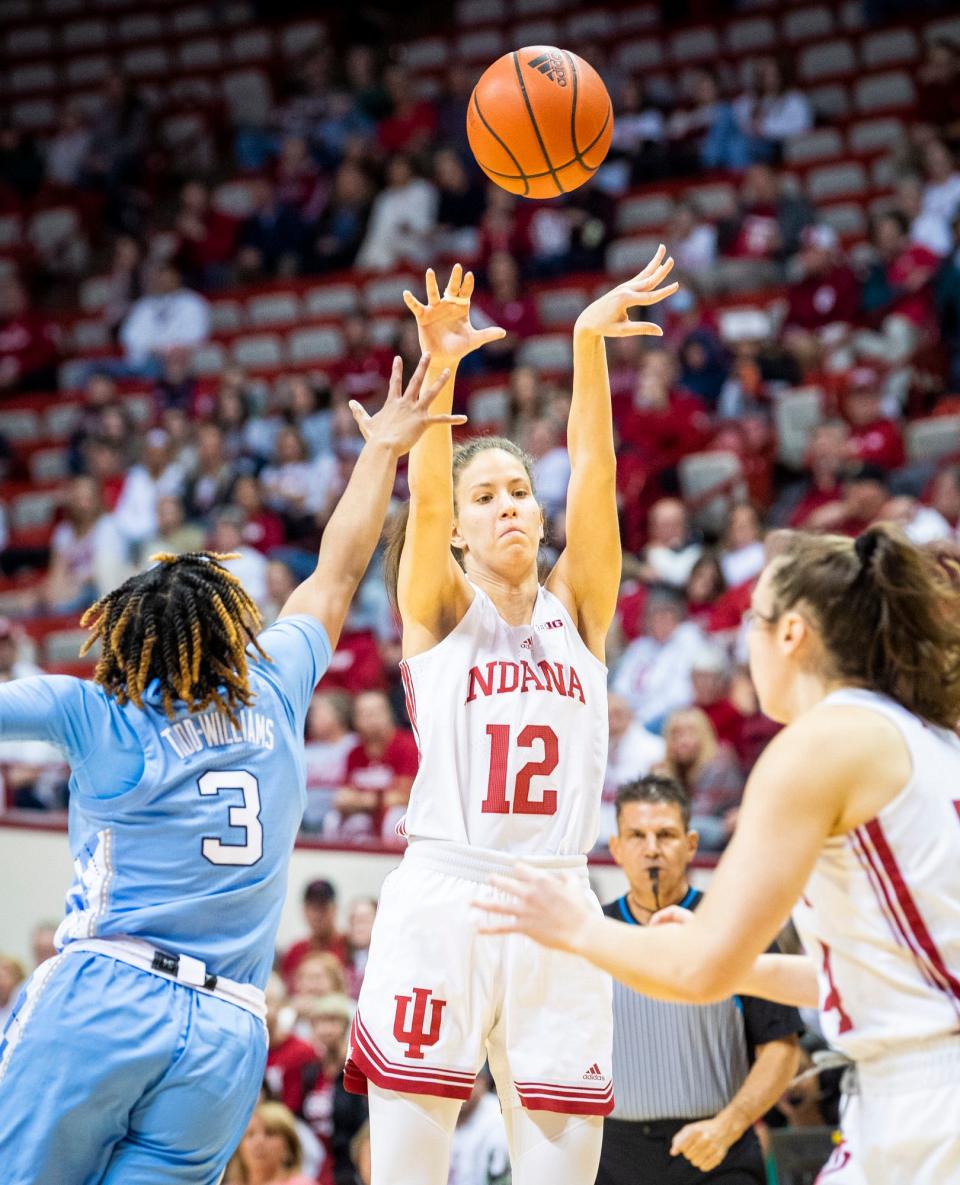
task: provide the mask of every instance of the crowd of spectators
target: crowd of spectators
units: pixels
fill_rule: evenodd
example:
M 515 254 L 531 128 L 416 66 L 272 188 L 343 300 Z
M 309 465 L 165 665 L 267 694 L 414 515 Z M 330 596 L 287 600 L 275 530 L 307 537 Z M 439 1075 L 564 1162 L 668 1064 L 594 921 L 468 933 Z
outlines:
M 472 411 L 472 391 L 506 391 L 492 422 L 529 450 L 548 523 L 545 563 L 563 547 L 569 376 L 524 364 L 523 344 L 546 329 L 530 283 L 576 277 L 598 287 L 621 205 L 639 184 L 721 176 L 736 185 L 737 203 L 708 217 L 687 185 L 664 232 L 684 287 L 657 310 L 663 339 L 622 338 L 609 346 L 625 561 L 620 611 L 609 642 L 611 746 L 604 820 L 618 782 L 658 768 L 672 772 L 691 792 L 703 849 L 720 851 L 733 825 L 745 776 L 774 729 L 759 713 L 745 664 L 741 622 L 751 587 L 781 527 L 856 532 L 878 517 L 896 520 L 919 543 L 957 548 L 960 471 L 949 449 L 929 456 L 908 447 L 912 420 L 938 414 L 954 432 L 960 362 L 960 116 L 953 97 L 960 74 L 959 47 L 933 40 L 916 74 L 920 103 L 895 151 L 896 180 L 872 217 L 870 240 L 852 251 L 798 189 L 784 158 L 817 118 L 782 57 L 757 56 L 740 75 L 697 68 L 649 86 L 618 68 L 602 44 L 583 47 L 615 98 L 614 149 L 592 183 L 557 201 L 526 203 L 483 181 L 465 145 L 464 113 L 474 74 L 455 63 L 438 92 L 423 98 L 405 67 L 376 45 L 313 43 L 283 82 L 279 100 L 261 126 L 218 124 L 187 151 L 164 151 L 161 120 L 129 80 L 110 78 L 98 115 L 73 111 L 45 144 L 7 125 L 0 132 L 0 206 L 16 210 L 52 191 L 85 213 L 66 248 L 46 254 L 24 247 L 0 288 L 0 389 L 9 396 L 57 389 L 58 376 L 81 384 L 83 411 L 70 436 L 59 521 L 42 547 L 27 546 L 0 516 L 0 566 L 8 580 L 0 631 L 0 679 L 30 671 L 36 623 L 71 616 L 156 554 L 206 547 L 238 554 L 233 566 L 270 621 L 305 574 L 361 443 L 345 403 L 381 399 L 394 351 L 411 364 L 418 354 L 414 323 L 399 319 L 393 341 L 373 332 L 373 314 L 363 309 L 341 317 L 342 352 L 321 366 L 259 372 L 228 363 L 216 377 L 194 373 L 193 354 L 211 335 L 214 302 L 240 284 L 379 272 L 460 258 L 478 271 L 474 320 L 504 325 L 508 335 L 463 365 L 461 404 Z M 334 843 L 392 844 L 418 762 L 398 679 L 399 640 L 376 556 L 356 600 L 340 647 L 309 716 L 307 834 Z M 8 806 L 63 807 L 67 772 L 50 751 L 0 755 Z M 60 313 L 99 269 L 112 354 L 76 355 L 65 340 Z M 796 392 L 817 392 L 817 411 L 791 453 L 781 412 Z M 733 457 L 733 478 L 691 484 L 688 458 Z M 212 199 L 225 180 L 241 181 L 250 202 L 240 217 Z M 0 468 L 7 483 L 26 480 L 24 457 L 4 442 Z

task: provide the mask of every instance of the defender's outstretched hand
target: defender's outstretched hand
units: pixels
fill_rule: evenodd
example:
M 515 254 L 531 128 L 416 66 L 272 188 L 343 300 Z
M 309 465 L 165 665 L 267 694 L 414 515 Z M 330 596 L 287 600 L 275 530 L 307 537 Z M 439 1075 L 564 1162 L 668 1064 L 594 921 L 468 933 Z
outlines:
M 462 425 L 468 420 L 465 415 L 431 415 L 428 410 L 449 378 L 450 372 L 446 368 L 426 390 L 422 390 L 431 355 L 424 353 L 421 358 L 405 390 L 401 391 L 402 381 L 402 359 L 398 356 L 394 358 L 386 401 L 383 406 L 374 416 L 370 416 L 359 402 L 350 400 L 349 407 L 365 441 L 374 440 L 385 445 L 398 457 L 408 452 L 428 428 L 434 425 Z
M 454 265 L 446 288 L 441 298 L 434 269 L 428 269 L 425 276 L 427 304 L 422 304 L 408 289 L 403 292 L 404 302 L 417 319 L 421 349 L 432 356 L 437 364 L 455 365 L 465 356 L 488 343 L 502 338 L 507 334 L 504 329 L 496 327 L 478 330 L 471 325 L 469 317 L 470 301 L 474 286 L 473 272 L 464 273 L 460 263 Z
M 490 878 L 490 885 L 512 900 L 474 900 L 473 906 L 484 913 L 499 915 L 502 921 L 481 925 L 479 931 L 486 934 L 524 934 L 545 946 L 579 954 L 582 932 L 596 917 L 584 892 L 583 883 L 572 877 L 539 870 L 520 863 L 511 876 L 495 875 Z
M 575 332 L 584 332 L 604 337 L 619 337 L 635 335 L 647 335 L 662 336 L 662 330 L 655 323 L 629 320 L 628 310 L 633 307 L 652 305 L 674 294 L 680 286 L 677 281 L 662 288 L 658 287 L 669 274 L 675 264 L 672 257 L 663 260 L 667 249 L 661 244 L 651 262 L 637 275 L 597 299 L 580 314 L 575 325 Z

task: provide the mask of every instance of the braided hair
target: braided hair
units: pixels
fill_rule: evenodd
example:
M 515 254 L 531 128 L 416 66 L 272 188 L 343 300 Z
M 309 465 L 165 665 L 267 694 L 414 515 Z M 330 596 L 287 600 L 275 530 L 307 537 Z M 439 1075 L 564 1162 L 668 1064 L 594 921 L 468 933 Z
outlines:
M 180 701 L 193 713 L 213 704 L 227 713 L 236 725 L 236 710 L 253 702 L 248 679 L 247 645 L 252 645 L 264 660 L 270 661 L 256 638 L 263 624 L 258 607 L 224 563 L 235 556 L 211 552 L 193 552 L 178 556 L 166 553 L 151 556 L 155 566 L 130 578 L 85 610 L 80 623 L 91 631 L 80 652 L 84 656 L 99 641 L 103 647 L 92 678 L 122 705 L 130 701 L 142 709 L 144 691 L 153 680 L 158 679 L 167 718 L 175 716 L 174 701 Z

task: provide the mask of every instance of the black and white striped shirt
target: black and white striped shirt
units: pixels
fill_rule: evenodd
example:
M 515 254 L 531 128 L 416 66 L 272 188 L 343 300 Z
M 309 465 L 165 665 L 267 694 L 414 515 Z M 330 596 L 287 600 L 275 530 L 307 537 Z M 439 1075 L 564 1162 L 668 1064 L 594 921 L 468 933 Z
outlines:
M 614 1022 L 613 1073 L 616 1103 L 612 1118 L 628 1121 L 701 1118 L 715 1115 L 726 1106 L 744 1083 L 756 1046 L 802 1031 L 802 1023 L 797 1010 L 751 997 L 734 997 L 707 1005 L 683 1005 L 652 999 L 636 992 L 615 980 L 613 1000 Z M 638 924 L 624 896 L 603 907 L 605 915 L 632 925 Z M 693 910 L 703 895 L 691 888 L 679 905 Z

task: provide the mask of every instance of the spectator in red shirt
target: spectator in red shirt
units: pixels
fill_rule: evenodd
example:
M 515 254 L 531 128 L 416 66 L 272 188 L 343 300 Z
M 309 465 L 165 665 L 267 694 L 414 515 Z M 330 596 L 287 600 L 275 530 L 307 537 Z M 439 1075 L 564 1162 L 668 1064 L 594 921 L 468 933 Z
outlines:
M 503 339 L 493 342 L 485 353 L 491 370 L 509 370 L 513 365 L 515 353 L 522 339 L 540 333 L 541 327 L 535 304 L 521 289 L 519 268 L 514 258 L 505 251 L 497 251 L 490 257 L 487 267 L 487 287 L 475 296 L 473 304 L 482 316 L 477 322 L 478 326 L 497 325 L 508 331 Z
M 0 394 L 56 389 L 59 357 L 58 335 L 55 326 L 40 313 L 29 308 L 28 294 L 22 282 L 14 277 L 0 282 Z
M 385 393 L 393 358 L 389 350 L 377 346 L 373 343 L 369 317 L 357 314 L 348 317 L 342 322 L 343 351 L 339 358 L 326 368 L 330 381 L 344 401 L 380 399 Z
M 431 139 L 437 124 L 437 115 L 432 103 L 416 99 L 416 89 L 407 72 L 398 66 L 391 66 L 384 73 L 384 84 L 392 104 L 392 113 L 378 125 L 377 138 L 380 147 L 386 154 L 407 153 L 416 154 L 423 150 Z
M 266 508 L 263 501 L 263 492 L 259 481 L 255 476 L 241 474 L 236 480 L 230 493 L 230 503 L 243 511 L 246 517 L 243 529 L 243 542 L 265 555 L 285 543 L 285 528 L 281 518 Z
M 208 187 L 202 181 L 190 180 L 182 187 L 175 225 L 178 242 L 175 258 L 188 286 L 202 288 L 221 285 L 227 279 L 227 266 L 234 249 L 238 225 L 235 220 L 219 212 L 211 205 Z
M 749 289 L 783 281 L 783 261 L 795 253 L 799 246 L 802 229 L 814 221 L 813 209 L 802 199 L 784 192 L 778 174 L 769 165 L 755 164 L 746 171 L 741 189 L 739 210 L 734 218 L 720 223 L 718 230 L 719 246 L 726 261 L 720 270 L 723 281 L 728 288 Z
M 418 750 L 411 731 L 397 727 L 388 697 L 383 692 L 365 692 L 357 696 L 354 706 L 354 727 L 360 741 L 347 758 L 347 782 L 335 797 L 335 806 L 329 817 L 339 836 L 346 838 L 381 837 L 388 840 L 396 837 L 396 827 L 404 811 L 418 766 Z
M 803 370 L 812 369 L 819 355 L 817 335 L 828 326 L 837 323 L 851 323 L 856 320 L 860 305 L 860 286 L 856 276 L 840 254 L 837 234 L 831 227 L 824 225 L 806 226 L 801 235 L 801 248 L 796 258 L 801 277 L 789 287 L 788 306 L 783 333 L 783 344 L 794 356 Z
M 284 984 L 279 975 L 272 974 L 265 990 L 268 1053 L 265 1080 L 271 1095 L 295 1113 L 300 1113 L 303 1101 L 303 1070 L 314 1060 L 316 1055 L 312 1045 L 293 1033 L 294 1012 L 289 1002 Z
M 849 428 L 843 420 L 835 419 L 818 424 L 811 432 L 807 448 L 807 464 L 805 477 L 787 489 L 775 505 L 770 516 L 773 523 L 799 529 L 804 528 L 810 515 L 819 508 L 838 499 L 841 495 L 840 482 L 848 457 Z
M 938 257 L 926 247 L 912 242 L 908 217 L 901 210 L 890 210 L 874 219 L 873 240 L 877 256 L 864 281 L 862 310 L 879 329 L 872 331 L 862 331 L 854 337 L 854 345 L 859 357 L 880 359 L 889 365 L 901 363 L 910 357 L 924 337 L 932 333 L 936 324 L 934 294 L 932 282 L 940 264 Z
M 709 440 L 711 425 L 708 410 L 701 399 L 676 385 L 677 365 L 673 355 L 666 351 L 654 349 L 646 353 L 629 408 L 622 409 L 618 425 L 622 443 L 645 460 L 650 474 L 657 475 L 675 466 L 681 457 L 701 449 Z
M 692 705 L 703 711 L 712 724 L 719 741 L 738 748 L 744 717 L 730 697 L 731 683 L 731 664 L 725 651 L 719 646 L 711 643 L 702 647 L 693 660 L 691 675 L 694 696 Z
M 843 480 L 840 498 L 821 507 L 809 515 L 804 525 L 805 529 L 816 531 L 824 531 L 856 537 L 879 518 L 890 496 L 886 472 L 878 466 L 869 462 L 863 462 L 849 470 Z
M 287 951 L 280 962 L 280 973 L 289 990 L 293 990 L 294 980 L 299 965 L 309 954 L 331 952 L 343 963 L 348 955 L 345 937 L 337 931 L 337 900 L 335 887 L 328 879 L 317 879 L 307 884 L 303 896 L 303 912 L 309 933 L 309 937 L 295 942 Z
M 305 224 L 314 224 L 324 207 L 329 194 L 329 187 L 322 177 L 320 170 L 310 154 L 307 142 L 303 137 L 290 135 L 281 140 L 279 153 L 274 165 L 273 173 L 278 203 L 294 211 Z
M 850 373 L 843 410 L 850 427 L 848 446 L 849 454 L 857 461 L 872 463 L 886 470 L 896 470 L 905 464 L 906 460 L 903 438 L 899 425 L 882 413 L 883 398 L 878 374 L 870 367 L 857 367 Z

